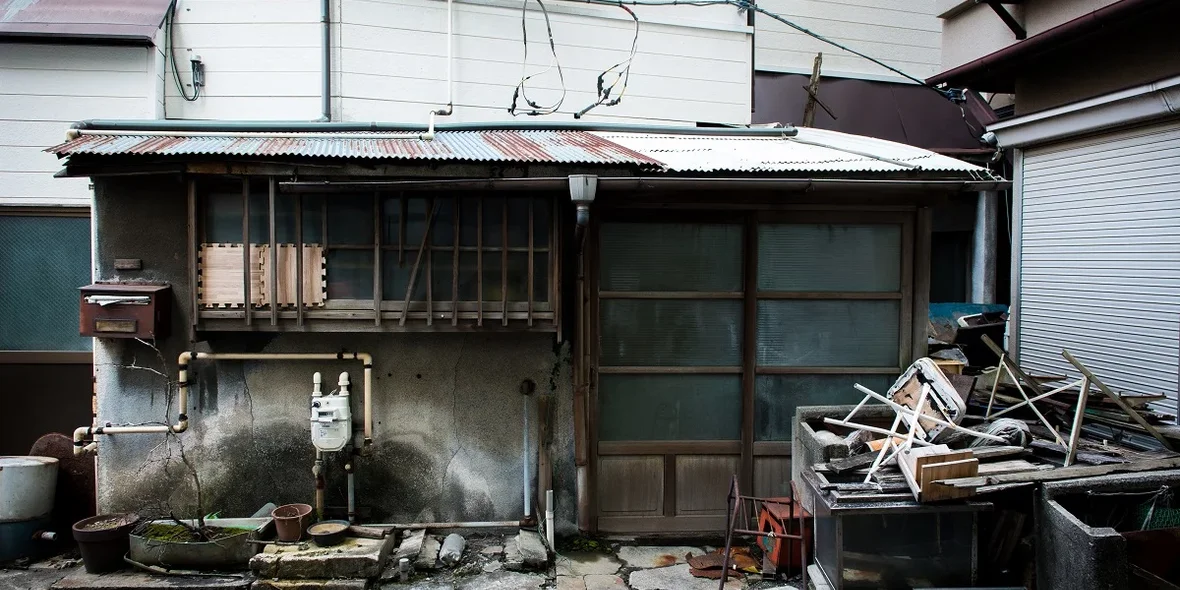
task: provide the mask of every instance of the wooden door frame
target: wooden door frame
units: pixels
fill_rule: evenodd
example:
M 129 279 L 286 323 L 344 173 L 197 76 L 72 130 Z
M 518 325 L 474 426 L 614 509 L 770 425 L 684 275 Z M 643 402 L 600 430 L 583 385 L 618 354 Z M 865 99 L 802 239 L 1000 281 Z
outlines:
M 808 293 L 759 298 L 757 287 L 758 228 L 761 224 L 790 221 L 798 223 L 901 224 L 901 293 L 888 297 L 900 300 L 898 372 L 925 351 L 925 322 L 915 321 L 928 307 L 930 209 L 911 206 L 857 207 L 776 206 L 753 210 L 703 206 L 693 210 L 634 207 L 606 209 L 591 217 L 582 251 L 583 287 L 578 298 L 586 297 L 581 321 L 586 335 L 579 358 L 584 366 L 577 373 L 585 391 L 582 401 L 585 423 L 580 440 L 584 446 L 577 454 L 584 462 L 587 473 L 584 505 L 589 533 L 599 531 L 598 475 L 600 457 L 626 453 L 665 456 L 664 517 L 636 517 L 634 532 L 679 532 L 720 528 L 702 526 L 714 520 L 723 522 L 724 517 L 675 517 L 675 455 L 680 454 L 739 454 L 739 481 L 745 490 L 754 490 L 754 457 L 772 456 L 791 457 L 791 441 L 754 441 L 756 380 L 758 375 L 792 373 L 872 373 L 861 368 L 785 370 L 757 366 L 757 306 L 760 299 L 782 298 L 813 299 L 826 294 Z M 735 373 L 741 375 L 741 432 L 739 441 L 653 441 L 600 442 L 598 389 L 601 355 L 600 241 L 602 223 L 616 221 L 637 222 L 652 221 L 741 222 L 743 229 L 743 288 L 739 298 L 743 301 L 743 346 L 739 370 L 686 367 L 680 373 Z M 848 298 L 874 298 L 860 293 L 848 293 Z M 611 452 L 599 454 L 604 444 Z M 669 527 L 670 519 L 682 520 Z

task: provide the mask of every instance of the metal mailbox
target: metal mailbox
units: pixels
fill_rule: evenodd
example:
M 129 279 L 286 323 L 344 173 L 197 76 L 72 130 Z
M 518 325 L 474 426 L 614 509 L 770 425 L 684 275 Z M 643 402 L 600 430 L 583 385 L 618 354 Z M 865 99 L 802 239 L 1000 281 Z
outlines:
M 167 337 L 170 331 L 171 311 L 171 289 L 170 285 L 150 284 L 103 284 L 99 283 L 80 288 L 80 335 L 101 338 L 131 338 L 154 339 Z

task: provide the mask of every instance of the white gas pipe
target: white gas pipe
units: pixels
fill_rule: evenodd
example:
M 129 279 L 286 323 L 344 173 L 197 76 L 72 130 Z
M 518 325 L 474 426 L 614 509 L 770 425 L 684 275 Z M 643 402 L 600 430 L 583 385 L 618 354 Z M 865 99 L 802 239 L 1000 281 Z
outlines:
M 364 386 L 363 403 L 364 409 L 363 448 L 372 444 L 372 372 L 373 362 L 371 354 L 358 352 L 322 353 L 211 353 L 185 351 L 178 356 L 178 399 L 179 413 L 175 424 L 127 426 L 85 426 L 74 429 L 74 455 L 80 455 L 97 448 L 97 442 L 92 439 L 97 435 L 168 433 L 181 433 L 187 430 L 189 425 L 188 408 L 188 394 L 189 390 L 188 367 L 192 360 L 248 360 L 271 361 L 344 360 L 360 360 L 363 364 Z

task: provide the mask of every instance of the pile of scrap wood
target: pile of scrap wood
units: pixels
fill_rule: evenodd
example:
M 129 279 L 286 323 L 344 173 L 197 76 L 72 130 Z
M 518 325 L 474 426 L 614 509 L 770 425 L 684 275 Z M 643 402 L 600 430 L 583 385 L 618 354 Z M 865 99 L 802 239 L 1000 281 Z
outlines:
M 918 359 L 884 395 L 857 385 L 865 397 L 845 418 L 823 418 L 829 430 L 844 436 L 852 456 L 839 461 L 812 466 L 816 486 L 835 502 L 915 500 L 926 503 L 960 498 L 1047 481 L 1180 467 L 1180 454 L 1174 453 L 1173 442 L 1180 433 L 1172 417 L 1152 409 L 1149 404 L 1163 396 L 1118 394 L 1066 350 L 1062 353 L 1082 377 L 1071 383 L 1056 385 L 1066 377 L 1028 375 L 985 335 L 980 342 L 994 351 L 1000 363 L 978 376 L 946 375 L 932 359 Z M 881 403 L 893 410 L 892 425 L 872 424 L 858 420 L 858 413 L 869 403 Z M 1120 444 L 1109 435 L 1112 429 L 1142 435 L 1133 443 Z

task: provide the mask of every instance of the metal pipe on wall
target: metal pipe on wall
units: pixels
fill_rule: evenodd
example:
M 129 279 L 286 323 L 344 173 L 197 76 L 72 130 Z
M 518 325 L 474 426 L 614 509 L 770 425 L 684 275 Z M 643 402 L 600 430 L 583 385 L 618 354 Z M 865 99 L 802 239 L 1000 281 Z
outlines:
M 178 400 L 179 412 L 176 424 L 120 426 L 78 427 L 74 432 L 74 454 L 79 455 L 97 448 L 94 442 L 87 444 L 87 439 L 95 435 L 166 433 L 181 433 L 188 429 L 188 395 L 189 391 L 188 370 L 189 363 L 194 360 L 249 360 L 272 361 L 325 360 L 358 360 L 363 363 L 364 385 L 363 403 L 364 407 L 364 419 L 362 448 L 370 446 L 372 442 L 372 374 L 373 360 L 370 354 L 361 352 L 317 353 L 210 353 L 185 351 L 178 356 Z
M 321 0 L 322 52 L 321 77 L 321 121 L 328 122 L 332 121 L 331 112 L 331 15 L 330 6 L 331 0 Z

